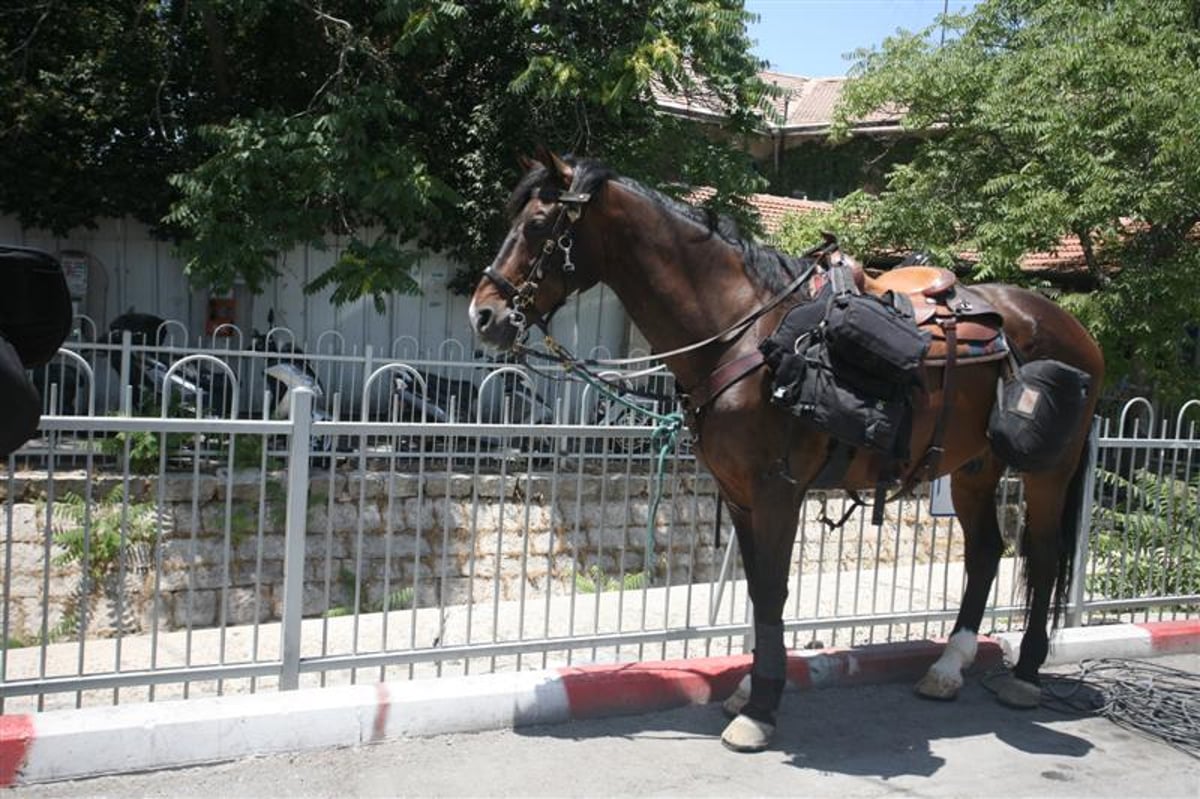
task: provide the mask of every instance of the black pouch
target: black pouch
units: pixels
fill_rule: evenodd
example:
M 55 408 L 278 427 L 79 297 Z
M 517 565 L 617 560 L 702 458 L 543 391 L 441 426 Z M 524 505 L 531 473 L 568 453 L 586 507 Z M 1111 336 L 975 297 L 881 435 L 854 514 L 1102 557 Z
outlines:
M 764 357 L 765 364 L 772 374 L 772 400 L 779 405 L 789 406 L 794 402 L 805 371 L 805 353 L 819 334 L 819 329 L 825 314 L 829 289 L 827 285 L 815 300 L 799 304 L 789 309 L 772 335 L 765 339 L 759 347 Z
M 896 310 L 888 311 L 876 298 L 859 298 L 851 293 L 849 276 L 830 269 L 830 280 L 814 300 L 789 310 L 776 331 L 759 346 L 773 376 L 771 402 L 850 446 L 861 446 L 900 459 L 908 458 L 908 437 L 912 424 L 911 393 L 913 384 L 920 381 L 920 357 L 929 346 L 928 338 L 917 334 L 916 324 Z M 908 344 L 899 348 L 906 354 L 898 359 L 893 352 L 884 352 L 883 358 L 900 360 L 901 368 L 877 368 L 877 350 L 893 350 L 894 341 L 901 339 Z M 849 329 L 866 318 L 871 329 L 863 335 Z M 836 317 L 833 327 L 844 326 L 848 329 L 830 335 L 830 316 Z M 835 355 L 832 337 L 837 337 L 846 347 Z M 861 348 L 876 350 L 868 359 L 857 351 Z M 893 342 L 877 342 L 877 337 L 892 338 Z M 906 325 L 905 332 L 896 331 L 897 325 Z M 884 324 L 877 324 L 882 309 Z
M 0 278 L 4 283 L 4 291 L 0 292 L 0 333 L 13 347 L 25 367 L 30 368 L 43 364 L 52 359 L 70 332 L 73 312 L 65 277 L 58 260 L 46 252 L 32 248 L 0 246 Z
M 1039 471 L 1053 466 L 1061 456 L 1070 431 L 1076 430 L 1082 419 L 1091 378 L 1086 372 L 1055 360 L 1040 360 L 1023 364 L 1016 375 L 1002 385 L 989 418 L 988 433 L 994 453 L 1005 463 L 1019 471 Z
M 40 421 L 41 400 L 27 375 L 19 353 L 6 339 L 0 336 L 0 457 L 6 457 L 35 435 Z
M 808 350 L 803 359 L 804 366 L 802 377 L 787 396 L 780 397 L 776 401 L 787 406 L 793 414 L 851 446 L 863 447 L 901 459 L 906 458 L 911 419 L 910 405 L 907 392 L 890 397 L 874 396 L 861 390 L 843 367 L 833 367 L 827 347 L 817 344 Z
M 856 370 L 873 378 L 872 383 L 879 388 L 864 386 L 866 390 L 884 391 L 879 397 L 899 393 L 920 382 L 920 364 L 930 344 L 929 334 L 918 329 L 907 297 L 890 293 L 881 298 L 870 295 L 844 293 L 833 297 L 826 315 L 824 334 L 834 366 Z

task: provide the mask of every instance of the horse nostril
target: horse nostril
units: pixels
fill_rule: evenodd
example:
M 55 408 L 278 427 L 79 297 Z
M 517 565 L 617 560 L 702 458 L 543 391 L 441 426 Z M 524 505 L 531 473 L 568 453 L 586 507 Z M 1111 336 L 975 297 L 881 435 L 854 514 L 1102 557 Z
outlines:
M 487 308 L 479 308 L 476 312 L 476 329 L 481 332 L 488 328 L 494 315 L 493 311 Z

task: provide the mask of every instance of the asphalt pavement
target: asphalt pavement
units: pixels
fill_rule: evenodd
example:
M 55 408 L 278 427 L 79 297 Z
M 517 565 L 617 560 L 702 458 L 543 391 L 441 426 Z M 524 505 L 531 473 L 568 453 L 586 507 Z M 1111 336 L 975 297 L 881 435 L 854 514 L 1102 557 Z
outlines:
M 686 707 L 666 712 L 480 733 L 396 740 L 365 746 L 249 759 L 200 767 L 15 788 L 12 797 L 145 796 L 204 797 L 345 796 L 814 796 L 1193 797 L 1200 797 L 1200 760 L 1161 741 L 1103 719 L 1041 708 L 1024 712 L 1000 706 L 974 674 L 955 703 L 920 700 L 905 683 L 785 693 L 776 745 L 768 752 L 749 755 L 727 752 L 717 739 L 725 722 L 718 704 Z M 1154 661 L 1200 674 L 1200 654 L 1157 657 Z

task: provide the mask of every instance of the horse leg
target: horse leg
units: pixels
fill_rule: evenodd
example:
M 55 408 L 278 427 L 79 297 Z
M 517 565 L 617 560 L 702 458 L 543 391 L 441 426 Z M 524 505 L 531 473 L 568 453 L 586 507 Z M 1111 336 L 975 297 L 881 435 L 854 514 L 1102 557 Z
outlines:
M 1005 469 L 1004 464 L 990 452 L 954 471 L 950 482 L 955 511 L 964 532 L 966 583 L 960 608 L 950 637 L 941 655 L 916 686 L 916 692 L 922 697 L 949 700 L 955 698 L 963 683 L 963 672 L 973 663 L 977 649 L 977 636 L 1004 545 L 998 522 L 995 489 Z
M 727 502 L 726 507 L 729 512 L 734 528 L 748 586 L 751 590 L 756 583 L 754 577 L 754 544 L 749 512 Z M 722 707 L 725 714 L 731 719 L 737 717 L 750 699 L 751 689 L 751 674 L 747 673 L 739 683 L 733 694 L 724 701 Z M 754 598 L 751 592 L 751 600 L 754 605 Z
M 1064 528 L 1073 533 L 1076 522 L 1065 517 L 1068 483 L 1073 495 L 1081 474 L 1072 475 L 1070 470 L 1059 471 L 1024 476 L 1026 511 L 1026 526 L 1022 542 L 1026 590 L 1026 628 L 1022 638 L 1019 657 L 1010 677 L 995 684 L 998 699 L 1004 704 L 1019 708 L 1031 708 L 1039 706 L 1041 691 L 1038 673 L 1049 652 L 1048 623 L 1056 586 L 1065 593 L 1067 576 L 1064 571 L 1073 559 L 1074 535 L 1063 535 Z M 1069 546 L 1072 552 L 1064 551 Z
M 748 752 L 761 751 L 769 745 L 776 726 L 776 715 L 786 681 L 786 655 L 782 615 L 787 596 L 787 582 L 796 530 L 798 499 L 794 485 L 776 477 L 756 499 L 749 525 L 738 525 L 739 545 L 743 547 L 742 556 L 747 572 L 748 589 L 754 610 L 755 646 L 748 699 L 722 734 L 722 742 L 733 751 Z

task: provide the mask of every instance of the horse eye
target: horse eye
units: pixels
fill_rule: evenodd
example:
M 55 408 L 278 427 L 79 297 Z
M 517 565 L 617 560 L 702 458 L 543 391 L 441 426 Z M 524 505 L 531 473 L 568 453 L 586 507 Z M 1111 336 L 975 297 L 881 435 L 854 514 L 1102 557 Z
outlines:
M 539 215 L 531 218 L 525 223 L 525 231 L 530 234 L 542 232 L 547 229 L 549 225 L 549 221 L 547 217 Z

